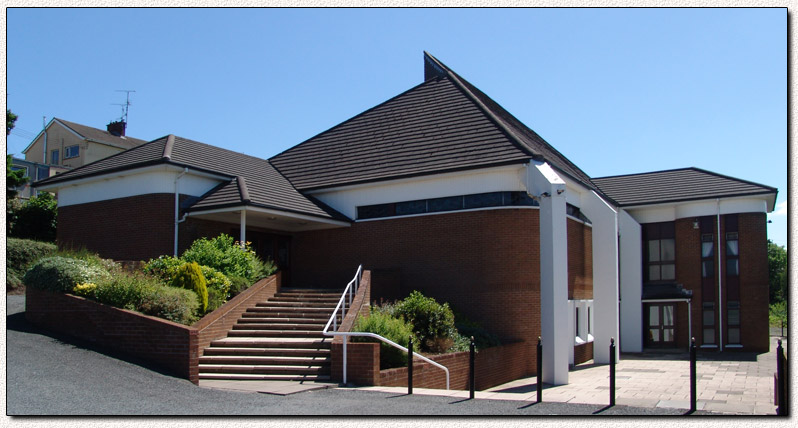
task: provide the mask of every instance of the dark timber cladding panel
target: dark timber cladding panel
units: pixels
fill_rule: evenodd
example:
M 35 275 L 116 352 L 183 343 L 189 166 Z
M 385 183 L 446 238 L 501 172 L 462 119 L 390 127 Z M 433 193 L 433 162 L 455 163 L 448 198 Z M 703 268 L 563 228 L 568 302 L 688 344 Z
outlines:
M 406 296 L 413 290 L 418 290 L 443 302 L 448 302 L 467 316 L 508 341 L 537 339 L 540 331 L 540 313 L 539 210 L 518 208 L 463 212 L 358 222 L 347 228 L 297 233 L 292 238 L 292 286 L 341 288 L 350 280 L 358 265 L 375 272 L 375 278 L 372 284 L 372 300 L 379 301 L 380 297 Z M 378 280 L 378 273 L 391 271 L 398 275 L 398 290 L 383 290 L 385 283 Z
M 437 172 L 444 170 L 527 160 L 531 158 L 490 121 L 486 115 L 455 86 L 449 78 L 438 80 L 430 80 L 307 141 L 271 159 L 272 163 L 299 189 L 311 188 L 406 175 Z

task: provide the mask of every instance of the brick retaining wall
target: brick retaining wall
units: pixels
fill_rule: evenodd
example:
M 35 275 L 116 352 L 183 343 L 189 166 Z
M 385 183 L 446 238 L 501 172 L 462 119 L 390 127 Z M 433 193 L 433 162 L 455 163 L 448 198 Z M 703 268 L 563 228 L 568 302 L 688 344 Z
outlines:
M 215 311 L 207 315 L 192 326 L 187 326 L 170 321 L 128 310 L 113 307 L 73 295 L 40 290 L 26 286 L 26 318 L 30 323 L 48 330 L 76 337 L 105 348 L 121 352 L 155 364 L 182 378 L 187 379 L 196 384 L 199 380 L 198 367 L 199 357 L 202 351 L 213 340 L 224 337 L 232 326 L 246 309 L 274 295 L 280 288 L 280 274 L 262 279 Z

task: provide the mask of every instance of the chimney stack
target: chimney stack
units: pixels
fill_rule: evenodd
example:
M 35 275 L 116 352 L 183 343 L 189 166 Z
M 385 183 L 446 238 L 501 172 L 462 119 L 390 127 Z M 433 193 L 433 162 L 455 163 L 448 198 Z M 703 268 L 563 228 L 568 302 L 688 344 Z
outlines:
M 113 135 L 118 136 L 125 136 L 126 123 L 121 120 L 119 121 L 112 122 L 107 125 L 107 131 Z

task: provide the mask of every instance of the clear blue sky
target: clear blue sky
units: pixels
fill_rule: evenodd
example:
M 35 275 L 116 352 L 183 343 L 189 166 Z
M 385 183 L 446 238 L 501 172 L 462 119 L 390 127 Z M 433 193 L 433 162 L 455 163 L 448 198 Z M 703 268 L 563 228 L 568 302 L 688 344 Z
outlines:
M 266 159 L 420 83 L 423 78 L 422 54 L 425 49 L 494 99 L 593 177 L 694 166 L 779 188 L 780 211 L 770 215 L 769 237 L 782 246 L 787 244 L 787 10 L 783 9 L 334 9 L 232 9 L 9 9 L 7 13 L 7 105 L 19 117 L 16 130 L 7 138 L 8 153 L 19 155 L 42 126 L 42 116 L 56 117 L 100 128 L 120 116 L 125 94 L 114 90 L 132 88 L 128 135 L 149 140 L 171 133 Z

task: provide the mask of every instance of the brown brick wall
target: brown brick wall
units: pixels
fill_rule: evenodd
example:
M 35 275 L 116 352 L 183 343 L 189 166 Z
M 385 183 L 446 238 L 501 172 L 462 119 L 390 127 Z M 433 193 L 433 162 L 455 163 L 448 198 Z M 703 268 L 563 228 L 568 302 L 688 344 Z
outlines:
M 339 288 L 346 284 L 359 264 L 372 271 L 391 271 L 398 279 L 398 295 L 405 296 L 416 289 L 441 301 L 446 301 L 472 319 L 508 341 L 516 341 L 539 336 L 540 327 L 539 308 L 539 240 L 538 209 L 506 209 L 455 213 L 353 223 L 351 227 L 295 234 L 292 243 L 292 286 L 303 287 L 323 286 Z M 382 296 L 379 283 L 372 284 L 372 300 L 379 301 Z
M 155 364 L 181 377 L 186 378 L 196 383 L 198 379 L 197 329 L 169 321 L 105 305 L 76 296 L 39 290 L 32 287 L 26 287 L 26 319 L 31 323 L 45 329 L 79 338 L 103 347 L 125 353 Z
M 768 289 L 766 215 L 762 213 L 738 213 L 739 256 L 740 270 L 739 282 L 740 288 L 741 338 L 742 350 L 762 352 L 769 348 L 768 311 Z M 677 282 L 683 284 L 686 289 L 693 291 L 692 306 L 692 333 L 699 347 L 703 342 L 702 314 L 701 259 L 701 230 L 693 228 L 694 217 L 675 221 L 676 241 L 676 268 Z M 724 348 L 728 341 L 726 336 L 727 322 L 727 280 L 725 270 L 726 265 L 725 217 L 721 214 L 721 246 L 720 251 L 722 262 L 720 270 L 717 264 L 717 251 L 713 257 L 715 273 L 721 275 L 723 302 L 723 337 Z M 677 347 L 688 348 L 690 340 L 687 317 L 687 303 L 678 303 L 676 307 L 677 311 Z M 715 317 L 716 329 L 715 344 L 719 343 L 717 335 L 722 330 L 718 328 L 717 275 L 712 286 L 716 305 Z M 717 248 L 717 224 L 712 216 L 712 232 Z
M 567 223 L 568 257 L 568 298 L 571 300 L 588 300 L 593 298 L 593 277 L 592 254 L 592 227 L 586 226 L 584 223 L 568 218 Z
M 84 248 L 97 253 L 106 258 L 121 260 L 147 260 L 163 254 L 173 254 L 174 194 L 150 194 L 68 206 L 58 208 L 57 242 L 60 248 Z

